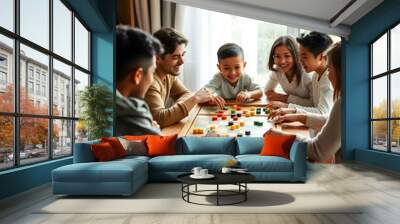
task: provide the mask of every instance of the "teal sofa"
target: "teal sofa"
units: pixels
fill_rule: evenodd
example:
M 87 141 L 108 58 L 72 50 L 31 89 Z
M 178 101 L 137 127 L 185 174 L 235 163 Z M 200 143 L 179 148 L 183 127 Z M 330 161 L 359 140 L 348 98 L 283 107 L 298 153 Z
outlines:
M 89 145 L 99 142 L 95 141 L 75 144 L 74 163 L 52 170 L 52 185 L 54 194 L 81 195 L 132 195 L 142 186 L 148 182 L 176 181 L 176 177 L 181 174 L 190 172 L 192 168 L 198 166 L 209 169 L 210 172 L 218 172 L 226 165 L 228 160 L 236 160 L 239 166 L 248 170 L 260 182 L 304 182 L 306 178 L 306 143 L 294 142 L 290 152 L 290 159 L 272 156 L 259 156 L 263 143 L 263 139 L 255 137 L 227 138 L 215 137 L 184 137 L 177 139 L 176 146 L 177 155 L 151 157 L 141 156 L 128 156 L 121 159 L 105 162 L 96 162 Z

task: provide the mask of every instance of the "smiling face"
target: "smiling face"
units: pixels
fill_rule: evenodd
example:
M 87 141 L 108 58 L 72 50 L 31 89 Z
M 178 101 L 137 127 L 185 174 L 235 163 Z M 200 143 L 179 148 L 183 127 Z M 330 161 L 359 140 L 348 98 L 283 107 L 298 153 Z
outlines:
M 186 51 L 186 46 L 185 44 L 182 44 L 178 45 L 173 53 L 164 55 L 163 57 L 157 57 L 157 68 L 161 70 L 163 73 L 170 74 L 176 76 L 180 75 L 181 70 L 180 72 L 181 67 L 184 63 L 184 58 Z
M 222 59 L 219 60 L 219 64 L 217 65 L 225 80 L 226 80 L 232 85 L 236 85 L 236 84 L 240 77 L 246 65 L 246 63 L 240 56 L 236 56 L 234 57 L 230 57 Z
M 277 69 L 287 74 L 291 73 L 293 72 L 293 68 L 294 62 L 293 57 L 289 49 L 284 45 L 280 45 L 275 48 L 273 57 L 274 61 L 274 63 L 277 67 Z
M 323 63 L 323 58 L 322 53 L 318 54 L 316 57 L 306 48 L 302 46 L 301 45 L 299 50 L 300 54 L 300 58 L 301 64 L 302 64 L 304 69 L 307 73 L 317 70 Z

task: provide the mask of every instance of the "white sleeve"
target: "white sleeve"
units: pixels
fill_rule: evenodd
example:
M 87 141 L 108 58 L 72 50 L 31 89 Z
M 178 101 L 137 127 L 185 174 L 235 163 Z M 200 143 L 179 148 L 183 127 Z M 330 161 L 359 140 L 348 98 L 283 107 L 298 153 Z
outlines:
M 214 76 L 208 83 L 209 84 L 207 84 L 203 87 L 206 88 L 212 91 L 213 92 L 218 93 L 216 94 L 220 95 L 221 87 L 222 82 L 220 81 L 222 81 L 219 73 L 215 75 Z
M 277 73 L 275 72 L 271 72 L 269 75 L 269 79 L 265 87 L 265 92 L 272 90 L 274 90 L 278 84 L 279 82 L 277 77 Z
M 313 107 L 302 106 L 297 104 L 289 104 L 288 107 L 291 108 L 295 108 L 297 111 L 297 113 L 306 113 L 325 114 L 329 114 L 331 108 L 333 103 L 333 90 L 330 85 L 330 83 L 324 83 L 320 88 L 320 94 L 318 104 Z
M 246 81 L 245 84 L 245 89 L 249 91 L 260 90 L 261 90 L 260 86 L 254 82 L 253 81 L 250 76 L 246 75 L 245 80 Z
M 288 96 L 288 100 L 287 101 L 289 105 L 292 104 L 297 104 L 302 106 L 313 107 L 314 105 L 312 98 L 312 83 L 310 82 L 308 82 L 305 88 L 306 88 L 309 94 L 309 96 L 308 98 L 304 98 L 294 95 L 289 94 Z M 303 75 L 305 75 L 304 73 Z

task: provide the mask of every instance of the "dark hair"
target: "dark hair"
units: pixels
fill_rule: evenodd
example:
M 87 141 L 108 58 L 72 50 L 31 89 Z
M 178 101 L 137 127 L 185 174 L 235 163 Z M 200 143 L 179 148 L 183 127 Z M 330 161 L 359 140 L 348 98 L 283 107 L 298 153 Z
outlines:
M 268 68 L 273 71 L 277 71 L 278 70 L 274 68 L 274 53 L 275 49 L 279 46 L 286 46 L 289 50 L 294 60 L 294 70 L 293 70 L 296 77 L 297 86 L 298 85 L 299 85 L 301 81 L 301 77 L 302 75 L 303 69 L 300 63 L 300 59 L 298 51 L 298 46 L 296 42 L 293 37 L 287 36 L 280 36 L 273 44 L 269 55 L 268 64 Z
M 160 42 L 149 34 L 139 29 L 130 27 L 125 25 L 118 25 L 116 29 L 116 60 L 117 82 L 123 81 L 129 73 L 140 67 L 142 67 L 146 72 L 152 64 L 152 59 L 156 54 L 160 54 L 163 50 Z
M 296 39 L 299 44 L 304 47 L 308 49 L 314 56 L 315 57 L 319 54 L 325 51 L 333 42 L 331 38 L 326 34 L 314 31 L 311 32 L 307 34 L 303 33 L 298 37 Z
M 336 73 L 335 79 L 336 77 L 336 82 L 334 86 L 333 85 L 334 90 L 334 94 L 333 96 L 334 100 L 341 96 L 341 91 L 342 72 L 341 67 L 341 43 L 339 42 L 337 43 L 335 43 L 331 49 L 327 52 L 328 60 L 330 60 L 332 64 L 335 69 L 335 75 Z
M 234 43 L 226 43 L 219 48 L 217 52 L 218 61 L 222 59 L 228 58 L 231 57 L 236 57 L 238 56 L 244 59 L 244 53 L 242 48 L 238 45 Z
M 174 52 L 178 45 L 184 44 L 186 45 L 188 44 L 188 40 L 181 34 L 179 32 L 172 28 L 162 28 L 154 33 L 153 35 L 162 43 L 164 50 L 165 50 L 163 54 L 160 54 L 163 56 L 167 54 L 170 54 Z

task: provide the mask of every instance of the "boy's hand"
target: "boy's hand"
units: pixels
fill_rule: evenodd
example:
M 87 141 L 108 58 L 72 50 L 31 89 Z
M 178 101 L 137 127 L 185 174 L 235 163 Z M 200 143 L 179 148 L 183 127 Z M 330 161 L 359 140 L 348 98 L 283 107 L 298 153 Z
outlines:
M 242 103 L 246 102 L 246 100 L 250 99 L 251 96 L 250 95 L 247 91 L 242 91 L 238 93 L 236 97 L 236 101 L 240 103 Z
M 204 103 L 212 100 L 214 97 L 210 90 L 207 89 L 207 88 L 203 88 L 201 89 L 195 93 L 193 97 L 194 97 L 195 103 Z
M 278 101 L 270 101 L 272 102 L 268 103 L 267 107 L 268 107 L 272 109 L 287 108 L 288 106 L 288 104 Z
M 287 115 L 278 116 L 274 119 L 275 123 L 280 124 L 278 123 L 286 122 L 290 122 L 299 121 L 303 123 L 305 123 L 306 117 L 304 114 L 285 114 Z
M 215 94 L 213 98 L 210 102 L 209 100 L 209 103 L 217 105 L 221 110 L 225 105 L 226 102 L 225 101 L 221 96 L 216 95 Z
M 266 92 L 267 99 L 270 101 L 276 101 L 287 102 L 288 97 L 289 96 L 285 94 L 281 94 L 274 92 L 276 91 L 270 90 Z
M 281 116 L 287 114 L 292 114 L 296 113 L 296 109 L 292 108 L 280 108 L 278 109 L 273 110 L 269 113 L 268 118 L 268 119 L 272 119 L 278 116 Z

